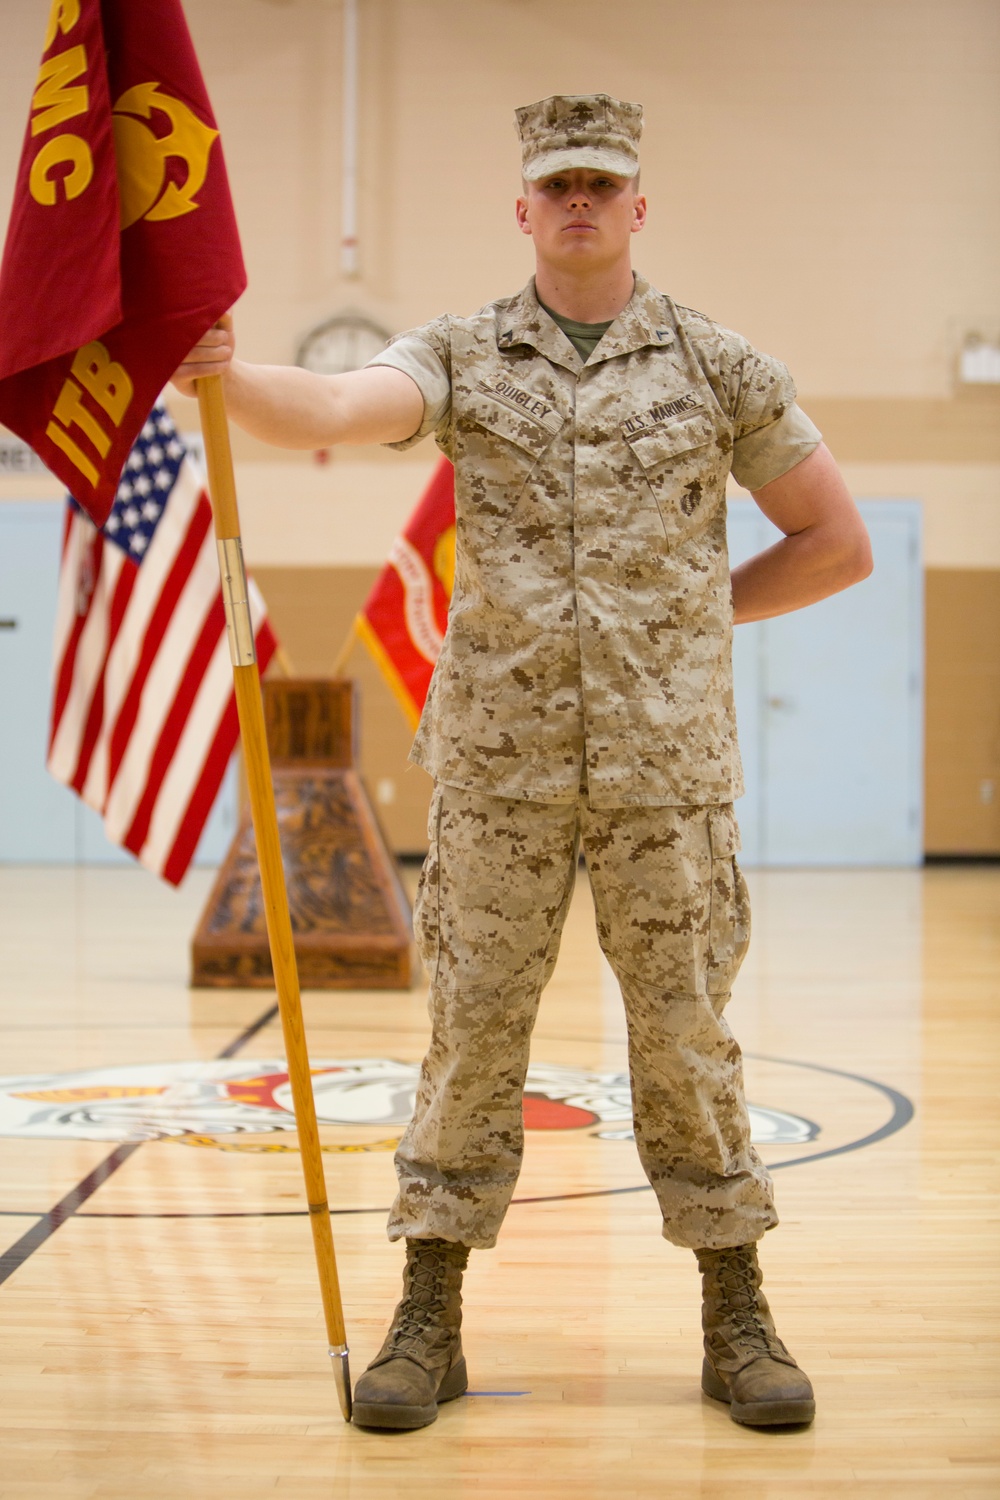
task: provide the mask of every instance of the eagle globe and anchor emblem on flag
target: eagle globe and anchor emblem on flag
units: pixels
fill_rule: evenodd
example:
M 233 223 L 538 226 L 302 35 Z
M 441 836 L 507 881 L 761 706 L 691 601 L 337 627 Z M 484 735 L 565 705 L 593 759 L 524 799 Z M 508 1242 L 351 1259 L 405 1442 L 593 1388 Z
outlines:
M 156 81 L 134 86 L 121 95 L 113 106 L 112 119 L 116 151 L 122 230 L 141 219 L 161 221 L 191 213 L 198 207 L 195 195 L 206 179 L 211 148 L 219 132 L 205 125 L 184 102 L 163 92 Z M 167 117 L 171 128 L 166 135 L 156 134 L 148 123 L 156 110 Z M 170 158 L 182 161 L 187 174 L 180 184 L 167 176 Z

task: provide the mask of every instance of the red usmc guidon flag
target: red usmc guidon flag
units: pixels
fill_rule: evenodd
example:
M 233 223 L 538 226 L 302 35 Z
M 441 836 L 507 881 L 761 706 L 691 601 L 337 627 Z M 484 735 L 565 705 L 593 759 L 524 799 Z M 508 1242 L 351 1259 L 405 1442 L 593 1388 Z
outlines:
M 387 561 L 354 624 L 354 631 L 369 649 L 412 726 L 417 726 L 446 631 L 455 571 L 455 534 L 454 470 L 450 461 L 442 457 L 402 533 L 396 538 Z
M 124 463 L 163 385 L 199 337 L 240 296 L 246 281 L 220 141 L 179 0 L 53 0 L 33 94 L 0 277 L 0 419 L 29 443 L 99 526 L 110 513 Z

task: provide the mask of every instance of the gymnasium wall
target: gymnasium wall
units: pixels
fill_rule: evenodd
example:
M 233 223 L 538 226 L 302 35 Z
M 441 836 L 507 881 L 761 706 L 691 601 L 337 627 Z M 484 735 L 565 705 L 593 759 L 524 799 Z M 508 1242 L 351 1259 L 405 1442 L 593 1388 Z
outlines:
M 347 282 L 339 270 L 341 8 L 336 0 L 187 0 L 185 6 L 222 132 L 251 282 L 236 315 L 241 354 L 256 361 L 288 362 L 308 329 L 337 311 L 360 309 L 394 332 L 447 310 L 463 313 L 521 284 L 531 272 L 530 244 L 513 227 L 518 158 L 511 120 L 513 107 L 552 92 L 608 91 L 646 104 L 642 183 L 650 201 L 650 224 L 636 245 L 636 263 L 653 281 L 785 359 L 857 496 L 922 499 L 927 568 L 955 576 L 1000 571 L 1000 387 L 959 388 L 956 360 L 967 333 L 1000 336 L 998 6 L 991 0 L 720 0 L 701 5 L 662 0 L 361 0 L 360 279 Z M 382 559 L 435 461 L 428 444 L 403 457 L 360 448 L 325 456 L 281 454 L 239 436 L 236 445 L 247 557 L 284 595 L 292 635 L 297 569 L 310 598 L 354 596 Z M 9 202 L 49 0 L 6 0 L 0 9 L 0 213 Z M 967 681 L 966 689 L 1000 773 L 1000 709 L 995 681 Z M 47 476 L 0 478 L 0 500 L 56 494 Z M 195 426 L 193 403 L 172 400 L 183 426 Z

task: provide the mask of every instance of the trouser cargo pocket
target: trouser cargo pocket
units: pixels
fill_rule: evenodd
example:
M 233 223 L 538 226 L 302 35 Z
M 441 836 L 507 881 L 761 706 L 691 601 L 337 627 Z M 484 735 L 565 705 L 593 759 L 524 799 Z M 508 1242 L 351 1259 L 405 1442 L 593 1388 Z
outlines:
M 750 937 L 750 906 L 747 885 L 735 858 L 741 846 L 737 822 L 731 805 L 709 808 L 708 819 L 711 859 L 709 954 L 707 976 L 707 993 L 714 995 L 727 994 L 731 988 L 747 950 Z
M 417 949 L 429 977 L 434 978 L 438 960 L 440 941 L 440 828 L 442 795 L 439 787 L 433 793 L 428 816 L 428 852 L 421 870 L 413 908 L 413 927 Z

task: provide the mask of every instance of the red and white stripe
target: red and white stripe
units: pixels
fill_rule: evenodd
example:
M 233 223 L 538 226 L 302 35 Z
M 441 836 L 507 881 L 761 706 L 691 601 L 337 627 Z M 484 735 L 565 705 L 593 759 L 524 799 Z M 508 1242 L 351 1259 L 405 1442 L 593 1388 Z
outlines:
M 210 504 L 191 460 L 186 457 L 140 568 L 76 509 L 68 506 L 55 630 L 53 701 L 48 766 L 52 774 L 103 815 L 107 837 L 131 851 L 143 865 L 177 885 L 188 868 L 238 738 L 238 724 Z M 250 582 L 250 602 L 261 673 L 277 646 L 259 590 Z

